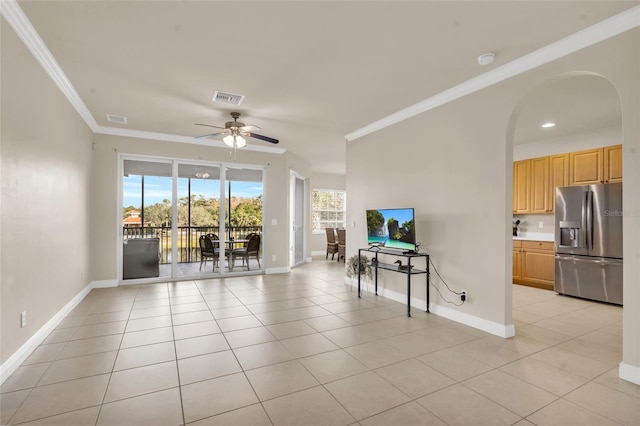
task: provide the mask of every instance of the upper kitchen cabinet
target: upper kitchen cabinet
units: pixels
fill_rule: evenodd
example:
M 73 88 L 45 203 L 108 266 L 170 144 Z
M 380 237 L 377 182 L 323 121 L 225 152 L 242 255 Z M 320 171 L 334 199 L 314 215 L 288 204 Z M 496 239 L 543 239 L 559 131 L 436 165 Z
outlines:
M 622 145 L 616 145 L 607 147 L 570 153 L 570 186 L 604 183 L 609 183 L 622 182 Z
M 518 161 L 514 162 L 513 214 L 540 214 L 553 213 L 555 209 L 555 187 L 583 185 L 599 183 L 609 183 L 622 182 L 622 145 L 607 147 Z
M 569 160 L 569 153 L 554 155 L 549 157 L 549 161 L 550 165 L 549 170 L 549 207 L 551 212 L 554 212 L 555 206 L 555 188 L 560 187 L 569 186 L 570 171 Z
M 531 160 L 524 160 L 522 161 L 517 161 L 513 163 L 513 213 L 520 214 L 530 212 L 530 207 L 531 175 L 530 177 L 531 169 Z
M 604 166 L 604 183 L 611 183 L 622 182 L 622 145 L 605 147 L 603 152 Z
M 593 184 L 604 182 L 604 173 L 603 148 L 594 149 L 570 153 L 570 186 Z
M 550 157 L 542 157 L 540 158 L 535 158 L 531 160 L 531 170 L 530 174 L 531 184 L 530 207 L 530 213 L 536 214 L 545 213 L 549 213 L 552 211 L 550 205 L 550 194 L 551 190 L 550 183 Z

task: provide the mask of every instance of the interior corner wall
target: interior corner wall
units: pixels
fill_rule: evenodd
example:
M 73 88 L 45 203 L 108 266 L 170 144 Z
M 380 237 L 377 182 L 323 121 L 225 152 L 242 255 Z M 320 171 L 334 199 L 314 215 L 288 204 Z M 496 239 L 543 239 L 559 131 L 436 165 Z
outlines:
M 346 176 L 342 174 L 313 173 L 310 182 L 310 191 L 317 189 L 344 190 L 346 189 Z M 310 249 L 312 254 L 319 254 L 320 253 L 325 254 L 327 245 L 326 234 L 324 232 L 317 234 L 311 234 L 310 241 Z M 349 196 L 347 193 L 347 200 Z
M 93 281 L 118 281 L 118 236 L 120 232 L 121 214 L 117 209 L 118 204 L 117 193 L 118 182 L 121 178 L 118 174 L 118 162 L 119 154 L 139 155 L 175 159 L 231 163 L 227 149 L 194 144 L 177 143 L 98 134 L 94 136 L 95 142 L 92 192 L 100 195 L 93 198 L 91 209 L 92 244 L 91 259 Z M 289 239 L 289 214 L 287 209 L 289 194 L 289 173 L 287 154 L 272 154 L 245 150 L 237 152 L 237 164 L 264 165 L 265 180 L 264 191 L 264 201 L 263 250 L 266 254 L 264 264 L 265 269 L 281 270 L 288 267 Z M 277 260 L 273 262 L 272 255 L 275 255 Z
M 347 240 L 347 257 L 356 253 L 359 247 L 367 247 L 365 209 L 414 207 L 417 242 L 421 242 L 420 250 L 428 252 L 442 279 L 455 291 L 467 290 L 470 296 L 467 303 L 459 307 L 445 301 L 459 303 L 459 298 L 450 292 L 434 272 L 430 280 L 443 296 L 431 289 L 431 303 L 501 326 L 510 326 L 512 312 L 505 308 L 511 289 L 506 284 L 505 271 L 510 267 L 511 255 L 507 256 L 506 235 L 511 209 L 506 207 L 513 187 L 506 174 L 510 161 L 505 154 L 506 125 L 512 110 L 507 98 L 496 98 L 492 91 L 484 90 L 416 116 L 347 144 L 347 223 L 356 222 L 356 228 L 349 231 L 353 236 Z M 406 276 L 383 270 L 379 284 L 385 289 L 406 295 Z M 414 279 L 412 296 L 425 300 L 425 287 L 414 283 L 422 280 Z
M 1 345 L 0 362 L 4 363 L 59 311 L 90 283 L 89 240 L 89 225 L 91 146 L 93 135 L 88 127 L 3 18 L 1 22 L 1 134 L 0 139 L 1 183 L 0 246 L 1 254 L 0 279 Z M 27 314 L 27 325 L 21 328 L 20 315 L 25 310 Z

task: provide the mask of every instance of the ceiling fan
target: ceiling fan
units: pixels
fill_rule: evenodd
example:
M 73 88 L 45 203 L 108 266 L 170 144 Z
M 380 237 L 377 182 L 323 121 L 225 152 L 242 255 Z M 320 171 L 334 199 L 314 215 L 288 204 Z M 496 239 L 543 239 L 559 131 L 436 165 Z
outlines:
M 223 137 L 223 142 L 233 150 L 246 146 L 246 141 L 245 137 L 249 137 L 275 144 L 279 143 L 279 140 L 252 132 L 256 131 L 260 131 L 260 127 L 245 124 L 236 120 L 242 115 L 238 112 L 231 112 L 230 114 L 234 121 L 230 121 L 226 122 L 224 127 L 199 123 L 195 123 L 197 125 L 215 128 L 224 130 L 219 132 L 197 136 L 196 139 L 204 139 L 222 135 L 227 135 Z

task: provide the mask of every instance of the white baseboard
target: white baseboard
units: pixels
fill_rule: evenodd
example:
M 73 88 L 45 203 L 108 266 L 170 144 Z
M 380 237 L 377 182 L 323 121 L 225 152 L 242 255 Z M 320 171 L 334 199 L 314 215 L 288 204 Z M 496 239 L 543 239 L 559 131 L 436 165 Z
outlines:
M 489 333 L 500 337 L 507 338 L 515 336 L 515 328 L 513 324 L 504 325 L 443 306 L 435 304 L 431 302 L 429 308 L 430 312 L 437 315 Z M 378 295 L 380 295 L 404 304 L 407 302 L 406 294 L 378 287 Z M 426 310 L 426 300 L 412 297 L 410 305 L 418 309 Z M 352 283 L 346 275 L 343 281 L 347 284 L 357 287 L 357 280 Z M 362 289 L 368 289 L 369 286 L 373 286 L 373 284 L 364 284 Z
M 430 311 L 438 315 L 466 325 L 503 338 L 515 337 L 515 327 L 512 323 L 506 325 L 494 322 L 440 305 L 430 303 Z
M 635 384 L 640 385 L 640 367 L 631 365 L 623 362 L 619 366 L 619 377 L 622 379 Z
M 265 270 L 265 274 L 279 274 L 292 272 L 290 267 L 278 267 L 276 268 L 266 268 Z
M 313 261 L 312 257 L 307 257 L 306 259 L 306 263 L 311 263 Z
M 83 289 L 73 298 L 30 338 L 12 355 L 0 366 L 0 384 L 4 382 L 47 337 L 62 321 L 86 296 L 93 288 L 93 281 Z
M 312 251 L 311 254 L 313 256 L 317 256 L 326 255 L 326 251 L 324 250 L 320 250 L 322 251 Z
M 92 281 L 90 284 L 91 288 L 104 288 L 117 287 L 118 285 L 118 280 L 101 280 L 97 281 Z

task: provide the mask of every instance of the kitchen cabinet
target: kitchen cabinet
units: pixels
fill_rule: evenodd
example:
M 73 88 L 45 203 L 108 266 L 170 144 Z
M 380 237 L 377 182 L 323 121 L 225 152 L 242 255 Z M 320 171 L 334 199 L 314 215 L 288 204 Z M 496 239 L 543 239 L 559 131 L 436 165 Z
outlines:
M 522 241 L 518 240 L 514 240 L 513 243 L 513 282 L 521 281 L 522 277 L 522 254 L 521 256 L 522 248 Z
M 613 183 L 622 182 L 622 145 L 617 145 L 615 146 L 605 147 L 603 152 L 604 168 L 603 172 L 604 174 L 604 183 Z
M 554 242 L 537 241 L 514 241 L 513 254 L 513 282 L 519 284 L 531 286 L 551 290 L 554 288 L 555 263 Z M 520 248 L 516 247 L 518 242 L 520 243 Z
M 542 157 L 540 158 L 535 158 L 530 160 L 530 183 L 531 187 L 530 198 L 530 213 L 535 214 L 546 213 L 550 213 L 551 211 L 549 203 L 550 201 L 550 192 L 551 190 L 549 182 L 550 172 L 550 157 Z
M 560 187 L 569 186 L 570 169 L 569 164 L 569 153 L 554 155 L 549 157 L 549 202 L 549 212 L 555 212 L 555 188 Z
M 521 161 L 517 161 L 513 163 L 513 174 L 514 178 L 513 197 L 513 213 L 521 214 L 522 213 L 530 213 L 530 182 L 531 160 L 525 160 Z
M 555 187 L 582 185 L 598 183 L 609 183 L 622 182 L 622 145 L 616 145 L 607 147 L 568 153 L 517 161 L 513 163 L 513 214 L 538 214 L 553 213 L 555 209 Z
M 604 183 L 604 163 L 603 158 L 604 150 L 601 148 L 575 152 L 570 152 L 570 186 L 581 185 Z

